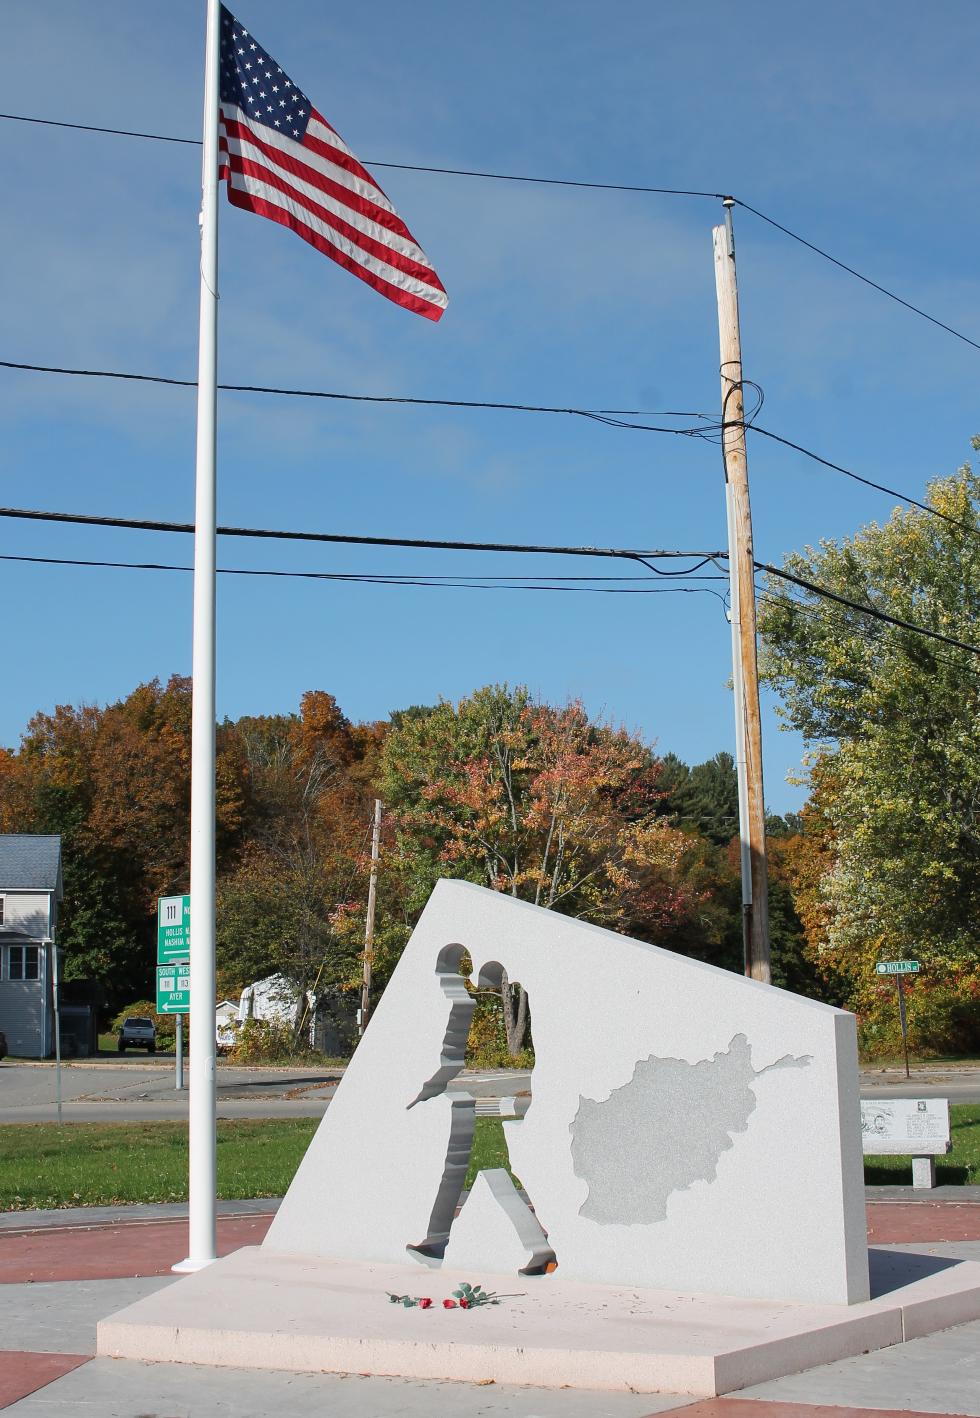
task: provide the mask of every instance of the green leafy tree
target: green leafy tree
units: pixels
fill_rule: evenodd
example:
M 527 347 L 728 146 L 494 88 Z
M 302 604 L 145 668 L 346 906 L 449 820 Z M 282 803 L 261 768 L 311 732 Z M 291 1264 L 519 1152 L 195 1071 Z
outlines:
M 739 831 L 738 788 L 735 760 L 730 753 L 722 751 L 707 761 L 691 767 L 668 798 L 668 803 L 683 824 L 695 827 L 700 833 L 719 846 L 726 846 Z
M 924 961 L 924 973 L 911 992 L 909 1015 L 913 1039 L 922 1047 L 972 1050 L 980 1040 L 980 756 L 977 751 L 980 716 L 980 657 L 805 593 L 792 599 L 774 577 L 761 609 L 764 672 L 783 697 L 786 717 L 811 743 L 817 800 L 825 868 L 806 905 L 810 941 L 829 958 L 828 971 L 846 984 L 848 1001 L 861 1015 L 865 1043 L 884 1049 L 893 1045 L 893 1003 L 873 974 L 877 958 L 911 955 Z M 850 539 L 827 541 L 786 559 L 787 569 L 846 598 L 968 644 L 980 644 L 980 482 L 968 465 L 955 475 L 929 484 L 925 500 L 932 511 L 898 508 L 884 525 L 870 524 Z
M 692 837 L 680 867 L 696 908 L 679 914 L 661 943 L 724 968 L 741 971 L 744 963 L 737 772 L 734 757 L 723 750 L 707 761 L 690 768 L 672 753 L 662 760 L 661 786 L 665 789 L 661 810 L 679 823 Z M 789 839 L 800 829 L 796 819 L 767 815 L 769 878 L 769 929 L 773 981 L 777 986 L 819 997 L 823 988 L 819 974 L 806 954 L 806 939 L 794 902 L 792 885 L 786 864 Z

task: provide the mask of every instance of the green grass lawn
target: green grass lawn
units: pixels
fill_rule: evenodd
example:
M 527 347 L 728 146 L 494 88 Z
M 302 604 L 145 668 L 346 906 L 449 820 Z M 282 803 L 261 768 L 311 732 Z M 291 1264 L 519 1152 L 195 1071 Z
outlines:
M 957 1104 L 950 1107 L 952 1151 L 945 1156 L 937 1158 L 937 1181 L 938 1185 L 980 1184 L 980 1104 Z M 865 1161 L 865 1178 L 868 1185 L 911 1185 L 912 1177 L 911 1159 L 903 1157 L 876 1157 Z
M 167 1202 L 187 1199 L 187 1127 L 178 1121 L 149 1123 L 71 1124 L 59 1130 L 56 1124 L 21 1124 L 0 1126 L 0 1210 L 106 1205 L 124 1202 Z M 283 1195 L 316 1127 L 315 1119 L 218 1122 L 218 1197 L 231 1199 Z
M 155 1123 L 74 1124 L 58 1129 L 55 1123 L 0 1125 L 0 1210 L 187 1200 L 187 1157 L 186 1124 L 161 1122 Z M 315 1119 L 218 1122 L 218 1197 L 226 1199 L 283 1195 L 316 1128 Z M 938 1163 L 938 1182 L 980 1184 L 980 1106 L 956 1105 L 951 1109 L 954 1150 Z M 507 1167 L 507 1153 L 499 1120 L 479 1117 L 467 1185 L 481 1168 Z M 866 1180 L 871 1184 L 911 1184 L 911 1162 L 902 1158 L 880 1158 L 866 1164 Z
M 54 1123 L 0 1125 L 0 1211 L 141 1202 L 169 1202 L 187 1199 L 187 1128 L 182 1122 L 71 1124 L 59 1129 Z M 284 1195 L 317 1125 L 315 1119 L 219 1121 L 217 1131 L 217 1195 L 225 1199 Z M 479 1169 L 508 1164 L 501 1126 L 497 1119 L 479 1118 L 467 1186 Z

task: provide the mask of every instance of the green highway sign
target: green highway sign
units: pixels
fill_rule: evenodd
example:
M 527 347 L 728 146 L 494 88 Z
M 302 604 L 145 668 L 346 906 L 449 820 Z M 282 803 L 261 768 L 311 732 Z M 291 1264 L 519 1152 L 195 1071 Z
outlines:
M 172 964 L 157 967 L 156 992 L 156 1013 L 161 1014 L 187 1014 L 190 1008 L 190 964 Z
M 913 974 L 920 971 L 920 962 L 912 960 L 901 960 L 897 961 L 881 961 L 876 964 L 876 973 L 880 975 L 898 975 Z
M 190 895 L 159 897 L 158 905 L 157 964 L 169 964 L 190 959 Z

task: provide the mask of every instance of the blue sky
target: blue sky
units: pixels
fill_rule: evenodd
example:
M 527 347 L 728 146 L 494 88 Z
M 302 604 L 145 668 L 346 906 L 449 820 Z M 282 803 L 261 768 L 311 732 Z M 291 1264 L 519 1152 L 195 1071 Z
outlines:
M 522 3 L 351 6 L 240 0 L 239 15 L 369 166 L 372 159 L 733 192 L 970 334 L 980 333 L 980 282 L 975 255 L 979 95 L 972 72 L 980 15 L 969 0 L 928 7 L 902 0 L 796 6 L 769 0 Z M 228 382 L 607 408 L 717 410 L 720 395 L 710 229 L 722 216 L 715 201 L 533 187 L 379 169 L 377 176 L 433 261 L 451 296 L 440 326 L 398 310 L 276 225 L 221 205 L 220 377 Z M 556 595 L 223 578 L 219 586 L 219 714 L 292 710 L 304 688 L 327 688 L 355 720 L 507 679 L 556 702 L 573 696 L 693 762 L 733 745 L 729 629 L 711 595 Z M 220 401 L 219 520 L 229 523 L 413 537 L 708 548 L 726 544 L 721 460 L 714 445 L 531 415 L 346 405 L 225 394 Z M 0 123 L 2 358 L 192 377 L 196 366 L 198 153 L 190 148 Z M 980 355 L 865 288 L 745 213 L 736 212 L 745 373 L 765 388 L 767 427 L 913 495 L 970 455 Z M 191 521 L 193 510 L 193 393 L 0 371 L 4 504 Z M 32 712 L 58 703 L 113 700 L 149 677 L 190 672 L 190 576 L 0 564 L 5 648 L 0 743 L 15 744 Z M 199 137 L 204 3 L 190 0 L 154 6 L 49 0 L 6 16 L 5 111 Z M 767 561 L 889 515 L 892 502 L 757 439 L 749 448 L 757 556 Z M 223 542 L 221 564 L 340 571 L 509 573 L 505 557 Z M 187 562 L 190 539 L 2 521 L 0 539 L 7 554 Z M 799 805 L 800 739 L 780 730 L 773 701 L 765 703 L 766 798 L 778 812 Z M 546 562 L 520 570 L 580 575 L 581 565 Z

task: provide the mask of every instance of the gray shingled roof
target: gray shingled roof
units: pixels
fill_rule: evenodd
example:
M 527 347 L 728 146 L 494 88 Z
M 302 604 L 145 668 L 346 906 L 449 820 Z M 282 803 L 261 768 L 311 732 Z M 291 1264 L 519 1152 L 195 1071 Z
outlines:
M 19 834 L 0 834 L 0 891 L 11 890 L 54 892 L 59 889 L 61 861 L 61 835 Z

